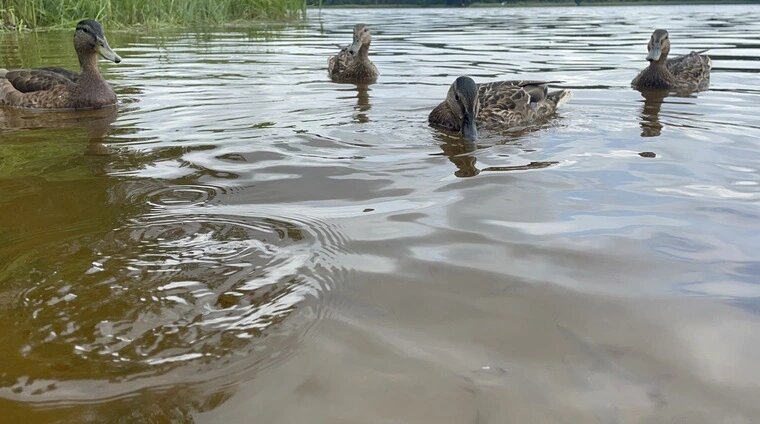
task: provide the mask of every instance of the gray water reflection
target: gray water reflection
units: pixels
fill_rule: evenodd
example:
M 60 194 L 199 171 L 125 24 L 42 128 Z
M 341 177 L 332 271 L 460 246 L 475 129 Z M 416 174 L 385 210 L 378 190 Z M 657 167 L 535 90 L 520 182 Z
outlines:
M 760 8 L 753 6 L 510 8 L 506 9 L 330 10 L 295 25 L 179 31 L 109 32 L 109 40 L 125 61 L 101 66 L 121 98 L 120 111 L 102 141 L 115 153 L 103 158 L 83 155 L 90 138 L 83 126 L 19 125 L 6 118 L 0 130 L 0 242 L 0 319 L 15 325 L 1 337 L 0 359 L 9 366 L 0 375 L 0 406 L 10 419 L 49 422 L 113 421 L 248 422 L 253 414 L 262 422 L 594 422 L 755 422 L 758 416 L 760 336 L 758 311 L 760 164 L 756 112 L 760 99 L 760 50 L 756 38 Z M 466 143 L 428 128 L 426 118 L 455 76 L 465 73 L 480 81 L 529 77 L 557 81 L 576 96 L 542 128 Z M 655 23 L 670 30 L 674 54 L 710 47 L 714 66 L 710 90 L 691 97 L 642 96 L 628 84 L 645 62 L 646 43 Z M 358 20 L 373 24 L 372 56 L 382 76 L 368 88 L 328 82 L 325 61 Z M 1 34 L 0 66 L 76 65 L 68 33 Z
M 641 93 L 644 100 L 641 113 L 641 137 L 655 137 L 661 135 L 663 125 L 660 121 L 659 116 L 663 103 L 668 94 L 667 90 L 648 90 Z

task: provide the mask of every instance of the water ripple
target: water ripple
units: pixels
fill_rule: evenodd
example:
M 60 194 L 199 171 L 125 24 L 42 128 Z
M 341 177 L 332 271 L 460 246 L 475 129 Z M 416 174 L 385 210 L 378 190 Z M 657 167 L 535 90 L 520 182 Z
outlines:
M 0 380 L 6 388 L 0 390 L 7 398 L 23 398 L 33 392 L 40 401 L 53 402 L 62 399 L 94 399 L 123 395 L 155 384 L 155 379 L 185 381 L 188 366 L 207 377 L 238 379 L 237 372 L 277 360 L 320 319 L 326 296 L 341 275 L 340 265 L 334 262 L 345 240 L 335 227 L 319 220 L 278 216 L 231 216 L 187 212 L 205 209 L 218 191 L 206 186 L 167 186 L 142 196 L 152 210 L 115 230 L 102 240 L 82 240 L 81 245 L 98 257 L 77 272 L 45 275 L 19 294 L 13 308 L 20 337 L 26 340 L 16 361 L 25 364 L 18 372 L 6 372 Z M 75 394 L 67 390 L 81 385 L 83 379 L 100 388 L 95 392 Z M 40 392 L 39 385 L 26 382 L 22 368 L 38 379 L 54 382 Z M 60 252 L 60 261 L 77 261 L 84 252 Z M 55 361 L 48 352 L 66 352 L 69 363 Z M 52 360 L 58 364 L 41 374 L 39 364 Z M 97 381 L 104 371 L 110 376 L 111 384 Z M 218 372 L 218 363 L 227 363 L 228 371 Z
M 576 400 L 552 409 L 558 415 L 532 421 L 614 421 L 618 410 L 639 418 L 625 393 L 634 393 L 649 421 L 672 421 L 674 410 L 692 411 L 713 422 L 752 409 L 757 372 L 758 260 L 758 91 L 760 10 L 754 5 L 715 5 L 533 8 L 361 9 L 361 19 L 373 27 L 372 57 L 382 74 L 374 85 L 333 84 L 326 76 L 326 57 L 348 41 L 358 10 L 329 9 L 298 23 L 108 32 L 109 40 L 125 61 L 100 66 L 120 97 L 119 112 L 57 115 L 0 110 L 0 318 L 6 325 L 0 344 L 0 401 L 20 405 L 9 419 L 23 422 L 36 406 L 67 406 L 49 412 L 55 421 L 135 421 L 192 421 L 192 410 L 210 411 L 233 399 L 240 380 L 277 396 L 268 409 L 294 417 L 317 403 L 348 414 L 331 421 L 411 421 L 406 418 L 377 417 L 354 404 L 342 408 L 348 390 L 375 406 L 399 400 L 385 397 L 418 393 L 420 384 L 457 395 L 434 398 L 461 411 L 460 380 L 436 380 L 442 376 L 466 376 L 477 401 L 470 418 L 444 416 L 457 423 L 506 416 L 508 389 L 535 414 L 549 397 Z M 546 126 L 484 137 L 476 146 L 428 127 L 426 117 L 459 74 L 481 81 L 524 78 L 552 80 L 575 95 Z M 643 66 L 652 23 L 669 29 L 675 55 L 709 47 L 714 66 L 710 90 L 685 97 L 642 95 L 628 85 Z M 0 66 L 77 65 L 69 31 L 0 33 Z M 270 398 L 245 395 L 238 401 L 267 403 Z M 592 415 L 603 391 L 604 415 Z M 598 377 L 601 369 L 628 370 Z M 700 415 L 711 405 L 718 405 L 713 415 Z M 409 392 L 396 385 L 408 378 Z

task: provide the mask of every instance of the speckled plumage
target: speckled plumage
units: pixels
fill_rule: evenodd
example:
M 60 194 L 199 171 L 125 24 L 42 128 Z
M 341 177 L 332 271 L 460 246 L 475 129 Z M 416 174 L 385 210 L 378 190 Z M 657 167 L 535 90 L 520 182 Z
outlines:
M 378 71 L 376 67 L 370 60 L 368 56 L 369 49 L 371 42 L 371 35 L 368 27 L 364 24 L 357 24 L 354 28 L 354 38 L 352 44 L 341 48 L 340 52 L 336 56 L 331 56 L 328 60 L 328 74 L 334 82 L 349 83 L 371 83 L 375 82 L 378 76 Z
M 564 90 L 549 92 L 548 87 L 549 82 L 535 81 L 503 81 L 497 82 L 478 84 L 478 98 L 480 107 L 477 117 L 477 122 L 487 128 L 508 128 L 538 123 L 551 116 L 562 103 L 569 99 L 570 91 Z
M 96 108 L 116 104 L 116 96 L 109 84 L 102 78 L 97 67 L 98 54 L 117 63 L 121 60 L 109 47 L 99 23 L 92 20 L 82 20 L 77 25 L 74 41 L 82 72 L 78 73 L 57 67 L 51 67 L 32 69 L 0 70 L 0 106 L 46 109 L 73 109 Z
M 705 91 L 709 87 L 711 66 L 711 60 L 708 56 L 703 54 L 706 50 L 698 52 L 694 51 L 684 56 L 668 59 L 668 55 L 670 48 L 669 34 L 666 30 L 659 29 L 653 33 L 648 45 L 649 53 L 647 57 L 651 64 L 639 73 L 631 82 L 632 87 L 640 90 L 653 89 L 663 89 L 681 92 Z
M 541 123 L 552 115 L 560 105 L 569 99 L 571 92 L 567 90 L 548 92 L 548 82 L 536 81 L 500 81 L 488 83 L 477 84 L 477 106 L 475 114 L 477 128 L 499 131 Z M 459 98 L 451 99 L 452 91 L 450 90 L 449 96 L 430 113 L 429 122 L 432 126 L 455 132 L 462 132 L 462 119 L 456 111 L 454 105 Z

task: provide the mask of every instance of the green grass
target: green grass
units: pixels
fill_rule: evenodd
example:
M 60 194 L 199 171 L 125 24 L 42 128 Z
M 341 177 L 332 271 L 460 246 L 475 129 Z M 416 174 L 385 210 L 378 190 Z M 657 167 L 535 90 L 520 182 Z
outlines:
M 182 26 L 197 24 L 221 24 L 238 21 L 291 19 L 305 16 L 305 0 L 0 0 L 0 26 L 11 27 L 10 23 L 19 28 L 70 27 L 82 18 L 93 18 L 101 21 L 109 27 L 124 27 L 140 25 L 155 26 L 175 25 Z

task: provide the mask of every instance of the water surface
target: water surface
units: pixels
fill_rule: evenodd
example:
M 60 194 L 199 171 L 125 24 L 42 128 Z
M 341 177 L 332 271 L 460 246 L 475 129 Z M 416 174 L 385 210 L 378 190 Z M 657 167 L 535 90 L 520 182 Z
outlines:
M 760 6 L 695 7 L 606 7 L 313 11 L 305 23 L 172 31 L 106 32 L 123 63 L 100 65 L 121 99 L 118 111 L 52 114 L 4 110 L 0 113 L 0 286 L 0 409 L 6 422 L 236 422 L 455 423 L 550 422 L 755 422 L 760 420 L 760 153 L 760 41 Z M 555 80 L 576 94 L 553 120 L 533 131 L 485 137 L 475 146 L 428 128 L 425 118 L 459 74 L 481 81 L 525 78 Z M 710 91 L 688 97 L 644 98 L 628 84 L 645 62 L 646 41 L 654 27 L 669 28 L 675 54 L 709 47 L 714 66 Z M 0 35 L 0 67 L 59 65 L 76 68 L 69 31 Z M 369 23 L 375 36 L 370 52 L 382 75 L 369 87 L 331 83 L 326 76 L 327 56 L 350 41 L 351 26 L 359 21 Z

